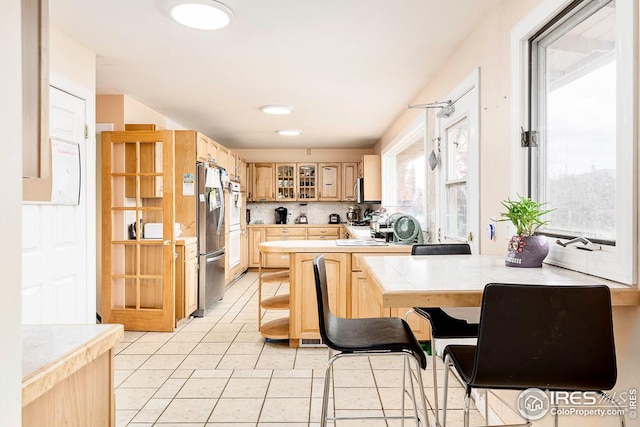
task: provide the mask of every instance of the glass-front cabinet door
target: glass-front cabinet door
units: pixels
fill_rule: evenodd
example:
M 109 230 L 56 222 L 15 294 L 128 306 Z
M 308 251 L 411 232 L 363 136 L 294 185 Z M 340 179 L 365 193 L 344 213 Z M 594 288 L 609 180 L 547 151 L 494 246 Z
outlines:
M 172 131 L 131 131 L 127 132 L 103 132 L 102 137 L 102 215 L 102 315 L 104 323 L 122 323 L 127 330 L 152 331 L 173 331 L 175 319 L 174 306 L 174 260 L 175 244 L 174 233 L 173 162 L 174 140 Z
M 317 200 L 317 164 L 313 163 L 303 164 L 297 163 L 298 177 L 298 186 L 299 190 L 298 199 L 300 201 L 313 201 Z
M 276 199 L 279 201 L 294 201 L 297 199 L 296 194 L 297 181 L 296 170 L 296 164 L 282 164 L 278 163 L 276 166 Z

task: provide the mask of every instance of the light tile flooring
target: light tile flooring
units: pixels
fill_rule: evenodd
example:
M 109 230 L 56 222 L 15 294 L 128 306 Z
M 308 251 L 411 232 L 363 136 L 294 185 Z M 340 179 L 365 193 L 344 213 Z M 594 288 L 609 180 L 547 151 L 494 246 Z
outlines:
M 206 317 L 191 319 L 174 333 L 126 332 L 124 340 L 116 349 L 115 377 L 117 426 L 142 427 L 154 426 L 175 427 L 257 426 L 312 427 L 319 426 L 324 370 L 330 356 L 327 347 L 290 348 L 280 343 L 266 343 L 257 330 L 257 273 L 248 273 L 226 291 L 224 299 L 216 304 Z M 397 357 L 342 358 L 335 363 L 335 380 L 333 392 L 337 398 L 335 411 L 337 415 L 362 414 L 366 415 L 399 414 L 402 358 Z M 463 388 L 450 388 L 448 425 L 462 425 L 462 409 Z M 336 426 L 400 426 L 400 420 L 385 421 L 338 421 Z M 429 367 L 423 374 L 427 400 L 433 399 L 433 384 L 429 357 Z M 483 423 L 482 416 L 474 409 L 471 423 Z M 284 285 L 272 289 L 272 293 L 287 292 Z M 439 363 L 439 384 L 442 385 L 443 366 Z M 284 313 L 267 312 L 266 316 L 279 317 Z M 415 425 L 411 420 L 406 425 Z

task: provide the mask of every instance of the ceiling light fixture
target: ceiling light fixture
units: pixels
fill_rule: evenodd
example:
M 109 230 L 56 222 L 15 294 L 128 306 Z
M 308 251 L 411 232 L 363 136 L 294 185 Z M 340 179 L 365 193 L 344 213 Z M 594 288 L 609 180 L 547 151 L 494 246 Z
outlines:
M 298 130 L 291 129 L 289 130 L 279 130 L 276 132 L 280 135 L 287 136 L 297 136 L 301 134 L 302 133 Z
M 293 109 L 292 107 L 285 105 L 265 105 L 261 107 L 260 108 L 261 111 L 267 114 L 280 115 L 284 115 L 292 113 Z
M 171 7 L 170 14 L 175 21 L 185 26 L 196 29 L 203 30 L 215 30 L 225 28 L 230 24 L 233 13 L 227 6 L 214 0 L 187 0 L 178 3 Z

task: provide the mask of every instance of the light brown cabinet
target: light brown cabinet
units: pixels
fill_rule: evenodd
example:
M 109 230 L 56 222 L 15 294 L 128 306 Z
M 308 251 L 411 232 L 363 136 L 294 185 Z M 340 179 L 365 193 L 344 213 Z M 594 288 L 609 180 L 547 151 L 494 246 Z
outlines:
M 246 197 L 248 184 L 247 163 L 242 157 L 238 157 L 237 163 L 238 177 L 240 184 L 240 192 L 244 193 L 244 197 Z
M 341 196 L 343 201 L 356 201 L 355 192 L 355 185 L 358 178 L 358 164 L 355 162 L 351 162 L 349 163 L 342 163 L 342 192 Z
M 363 178 L 364 194 L 364 202 L 381 202 L 381 155 L 364 155 L 358 165 L 358 173 L 359 177 Z
M 249 258 L 249 267 L 254 267 L 256 268 L 260 266 L 260 259 L 259 244 L 265 241 L 265 227 L 248 227 L 249 233 L 248 237 L 249 243 L 249 248 L 248 252 Z
M 295 283 L 305 284 L 305 286 L 292 287 L 290 291 L 290 298 L 293 302 L 293 307 L 300 307 L 291 316 L 291 336 L 301 339 L 319 339 L 318 316 L 313 263 L 316 253 L 299 253 L 291 255 L 295 257 L 294 263 L 295 267 L 293 273 Z M 347 302 L 348 294 L 347 290 L 350 272 L 350 255 L 346 253 L 324 253 L 326 267 L 330 309 L 336 316 L 347 317 Z
M 275 201 L 274 172 L 274 163 L 252 163 L 252 191 L 250 195 L 250 200 L 258 202 L 269 201 Z
M 188 318 L 197 308 L 198 265 L 197 250 L 197 244 L 195 241 L 188 244 L 176 246 L 176 277 L 175 281 L 176 287 L 176 309 L 175 307 L 177 321 L 184 318 Z
M 298 184 L 296 170 L 296 163 L 275 163 L 275 176 L 276 198 L 279 201 L 295 201 L 297 198 L 297 192 Z
M 318 198 L 317 163 L 296 163 L 297 171 L 298 193 L 297 200 L 302 202 L 307 201 L 316 201 Z
M 341 227 L 307 227 L 307 240 L 335 240 L 340 238 L 340 231 Z
M 341 197 L 341 168 L 339 163 L 318 163 L 319 179 L 319 189 L 318 200 L 323 201 L 340 201 Z
M 307 232 L 306 227 L 265 227 L 265 241 L 303 240 L 307 240 Z M 263 267 L 268 268 L 288 268 L 289 264 L 289 255 L 284 253 L 279 253 L 277 254 L 269 254 L 263 256 Z

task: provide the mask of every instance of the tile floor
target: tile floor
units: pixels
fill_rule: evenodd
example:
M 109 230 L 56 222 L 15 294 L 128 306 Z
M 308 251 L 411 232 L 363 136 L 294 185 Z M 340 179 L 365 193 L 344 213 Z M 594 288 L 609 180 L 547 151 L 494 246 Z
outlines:
M 247 427 L 283 426 L 288 427 L 319 427 L 324 369 L 330 354 L 328 348 L 308 347 L 295 349 L 279 343 L 266 343 L 257 330 L 257 273 L 248 273 L 226 291 L 224 299 L 216 304 L 206 317 L 190 319 L 174 333 L 126 332 L 124 341 L 117 346 L 115 359 L 116 411 L 118 427 L 214 427 L 218 426 Z M 333 392 L 337 396 L 335 412 L 339 415 L 360 413 L 368 415 L 398 414 L 400 410 L 401 358 L 396 357 L 343 358 L 335 363 L 335 380 Z M 448 425 L 462 425 L 462 388 L 456 387 L 450 392 Z M 387 422 L 381 421 L 338 421 L 336 426 L 400 426 L 399 419 Z M 432 399 L 432 377 L 430 367 L 423 374 L 427 399 Z M 474 409 L 471 423 L 483 423 L 482 416 Z M 271 293 L 286 292 L 286 284 L 272 288 Z M 265 316 L 280 317 L 283 313 L 267 312 Z M 441 385 L 443 371 L 440 363 L 439 380 Z

